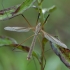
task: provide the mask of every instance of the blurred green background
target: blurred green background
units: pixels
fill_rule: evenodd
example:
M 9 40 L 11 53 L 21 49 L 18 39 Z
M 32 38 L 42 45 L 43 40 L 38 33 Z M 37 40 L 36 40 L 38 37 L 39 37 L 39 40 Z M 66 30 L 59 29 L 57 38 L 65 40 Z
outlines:
M 70 46 L 70 0 L 44 0 L 43 4 L 43 8 L 48 8 L 54 5 L 55 5 L 57 9 L 53 12 L 52 12 L 46 25 L 45 26 L 45 31 L 54 36 L 57 35 L 58 35 L 62 42 L 63 41 L 69 48 Z M 27 61 L 27 53 L 21 51 L 19 52 L 13 51 L 6 47 L 4 47 L 2 48 L 1 46 L 0 51 L 0 70 L 40 70 L 40 66 L 37 60 L 32 58 L 31 60 Z M 0 35 L 7 36 L 14 38 L 19 44 L 25 40 L 25 39 L 33 34 L 32 32 L 25 33 L 21 33 L 6 31 L 5 32 L 4 27 L 9 26 L 23 26 L 28 27 L 28 24 L 27 23 L 22 16 L 19 16 L 15 17 L 9 20 L 4 21 L 0 21 Z M 46 50 L 50 49 L 49 51 L 45 52 L 45 55 L 47 60 L 45 70 L 68 70 L 68 69 L 60 60 L 54 53 L 51 48 L 48 42 L 46 45 Z M 36 21 L 38 13 L 36 13 L 38 12 L 34 10 L 36 9 L 31 8 L 29 9 L 23 13 L 27 19 L 31 24 L 33 26 L 35 26 Z M 3 9 L 2 2 L 3 1 L 4 8 L 7 8 L 21 3 L 25 0 L 0 0 L 0 10 L 2 10 Z M 35 47 L 36 48 L 34 48 L 37 53 L 40 53 L 40 46 L 38 41 L 37 40 Z M 23 44 L 23 45 L 27 46 L 31 46 L 30 45 L 32 41 L 32 38 L 30 39 Z M 47 15 L 46 13 L 45 18 Z

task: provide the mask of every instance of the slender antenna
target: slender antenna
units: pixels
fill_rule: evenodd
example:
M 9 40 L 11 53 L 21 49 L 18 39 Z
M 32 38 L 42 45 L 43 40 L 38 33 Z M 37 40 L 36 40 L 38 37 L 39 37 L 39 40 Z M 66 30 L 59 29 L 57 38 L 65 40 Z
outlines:
M 47 21 L 50 15 L 50 13 L 49 13 L 44 22 L 42 25 L 43 26 Z
M 31 27 L 32 27 L 28 20 L 26 18 L 23 14 L 21 14 L 22 16 L 26 21 L 29 25 Z

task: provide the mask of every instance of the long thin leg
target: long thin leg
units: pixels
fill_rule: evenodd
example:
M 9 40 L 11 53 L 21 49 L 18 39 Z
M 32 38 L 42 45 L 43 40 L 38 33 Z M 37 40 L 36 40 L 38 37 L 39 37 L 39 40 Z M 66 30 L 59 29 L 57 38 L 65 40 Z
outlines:
M 27 38 L 21 43 L 19 44 L 22 44 L 32 37 L 34 36 L 34 34 L 32 35 Z
M 47 21 L 50 15 L 49 13 L 45 20 L 43 24 L 42 23 L 42 27 Z
M 27 20 L 23 14 L 21 14 L 22 16 L 26 21 L 29 25 L 31 27 L 32 27 L 28 20 Z
M 29 39 L 35 35 L 32 35 L 26 39 L 21 43 L 14 48 L 12 49 L 14 50 L 20 45 L 27 41 Z

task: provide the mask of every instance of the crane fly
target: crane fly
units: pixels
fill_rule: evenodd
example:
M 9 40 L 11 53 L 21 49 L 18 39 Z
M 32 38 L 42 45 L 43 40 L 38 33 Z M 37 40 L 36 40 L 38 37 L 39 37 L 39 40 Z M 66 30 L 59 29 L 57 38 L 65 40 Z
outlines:
M 44 37 L 50 41 L 56 44 L 65 48 L 67 48 L 67 46 L 62 42 L 54 37 L 47 33 L 43 30 L 42 29 L 41 23 L 37 23 L 36 27 L 35 28 L 33 27 L 6 27 L 3 29 L 10 31 L 23 32 L 27 32 L 31 30 L 35 31 L 34 32 L 34 35 L 30 48 L 27 58 L 28 59 L 30 59 L 32 54 L 33 48 L 34 48 L 37 36 L 39 33 L 43 33 Z M 45 21 L 46 23 L 47 18 Z

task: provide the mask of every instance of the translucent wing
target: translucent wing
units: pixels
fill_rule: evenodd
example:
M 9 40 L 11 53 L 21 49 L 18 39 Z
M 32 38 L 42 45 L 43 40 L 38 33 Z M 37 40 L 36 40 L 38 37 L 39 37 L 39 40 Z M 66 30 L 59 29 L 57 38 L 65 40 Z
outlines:
M 49 34 L 42 30 L 41 30 L 43 33 L 45 38 L 52 42 L 53 43 L 54 43 L 62 47 L 67 48 L 67 46 L 62 42 Z
M 3 29 L 10 31 L 22 32 L 27 32 L 31 29 L 33 28 L 20 27 L 6 27 Z

